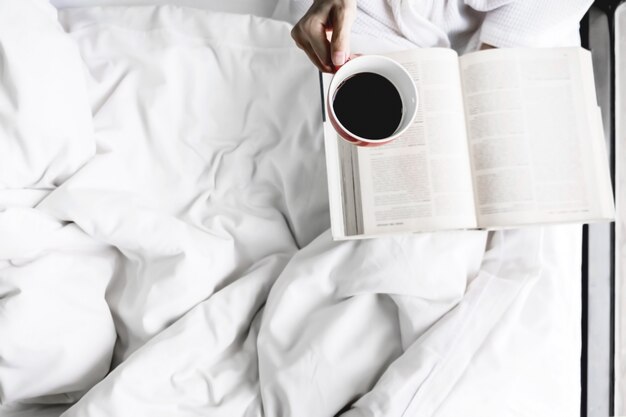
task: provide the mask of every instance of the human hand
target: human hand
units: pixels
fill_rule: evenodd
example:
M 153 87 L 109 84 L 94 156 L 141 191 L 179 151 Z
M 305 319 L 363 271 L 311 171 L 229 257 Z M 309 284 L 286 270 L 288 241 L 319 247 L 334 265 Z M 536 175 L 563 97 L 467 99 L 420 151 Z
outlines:
M 291 34 L 298 47 L 302 49 L 321 72 L 332 72 L 345 63 L 350 58 L 349 43 L 350 30 L 356 14 L 356 0 L 314 0 L 313 4 L 305 14 L 296 24 L 292 30 Z M 330 41 L 327 32 L 331 32 Z

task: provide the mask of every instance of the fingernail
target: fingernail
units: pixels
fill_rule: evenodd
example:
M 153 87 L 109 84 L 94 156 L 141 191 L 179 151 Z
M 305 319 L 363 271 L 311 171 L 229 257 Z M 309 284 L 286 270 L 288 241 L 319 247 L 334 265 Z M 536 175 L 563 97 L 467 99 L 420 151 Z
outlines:
M 341 51 L 337 51 L 332 54 L 332 61 L 335 66 L 340 66 L 344 64 L 345 64 L 346 58 L 346 53 Z

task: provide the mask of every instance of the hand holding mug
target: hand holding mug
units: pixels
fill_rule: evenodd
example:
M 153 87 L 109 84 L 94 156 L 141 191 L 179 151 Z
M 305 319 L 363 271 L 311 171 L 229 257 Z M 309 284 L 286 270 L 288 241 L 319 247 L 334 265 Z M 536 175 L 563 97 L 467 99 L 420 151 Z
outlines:
M 298 47 L 302 49 L 321 72 L 333 72 L 344 64 L 350 57 L 350 45 L 349 40 L 351 27 L 356 15 L 356 0 L 315 0 L 313 4 L 305 14 L 296 24 L 292 30 L 291 34 Z M 331 30 L 330 42 L 327 34 Z

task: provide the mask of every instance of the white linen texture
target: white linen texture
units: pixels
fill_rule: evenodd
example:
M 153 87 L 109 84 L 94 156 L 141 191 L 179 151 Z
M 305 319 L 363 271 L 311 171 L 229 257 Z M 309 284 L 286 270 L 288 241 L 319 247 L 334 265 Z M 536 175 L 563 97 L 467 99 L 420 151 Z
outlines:
M 495 232 L 449 232 L 390 237 L 364 241 L 334 242 L 330 238 L 318 74 L 289 36 L 290 24 L 269 19 L 170 6 L 68 9 L 60 13 L 38 0 L 0 0 L 0 397 L 0 415 L 62 415 L 67 417 L 254 416 L 440 416 L 574 416 L 579 410 L 580 306 L 580 226 L 559 226 Z

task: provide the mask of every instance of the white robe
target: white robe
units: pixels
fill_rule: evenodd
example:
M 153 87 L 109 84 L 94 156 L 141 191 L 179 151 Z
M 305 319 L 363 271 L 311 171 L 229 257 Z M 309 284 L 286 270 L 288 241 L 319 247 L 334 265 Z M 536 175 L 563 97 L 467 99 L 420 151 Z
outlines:
M 376 49 L 404 49 L 414 47 L 452 47 L 461 53 L 475 48 L 482 42 L 498 47 L 536 47 L 577 45 L 579 41 L 578 31 L 580 20 L 592 2 L 591 0 L 409 0 L 358 0 L 358 12 L 352 28 L 353 38 L 367 38 L 375 41 Z M 278 7 L 292 23 L 297 22 L 311 4 L 311 0 L 291 0 L 290 4 L 284 3 Z

